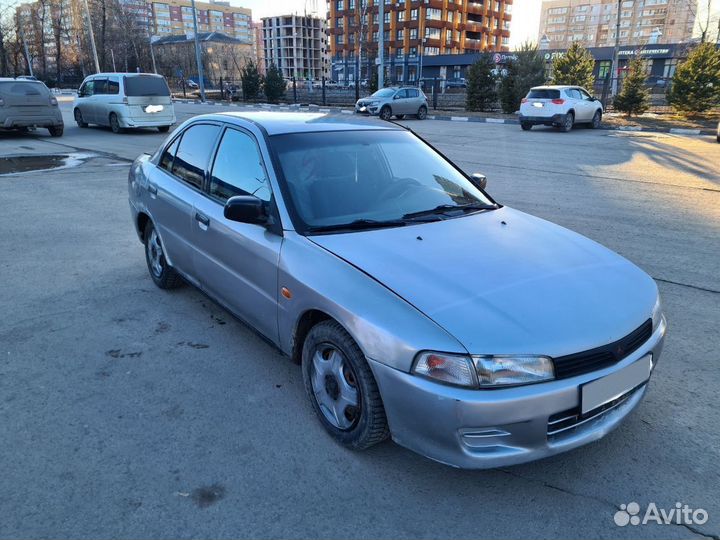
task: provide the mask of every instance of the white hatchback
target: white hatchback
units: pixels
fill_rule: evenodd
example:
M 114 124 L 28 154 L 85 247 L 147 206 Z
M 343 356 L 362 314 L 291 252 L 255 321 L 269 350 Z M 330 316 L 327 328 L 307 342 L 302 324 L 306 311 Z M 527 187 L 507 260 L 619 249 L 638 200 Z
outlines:
M 73 108 L 74 118 L 79 127 L 83 128 L 91 124 L 109 126 L 114 133 L 121 133 L 125 128 L 155 127 L 162 132 L 167 132 L 176 121 L 171 94 L 165 78 L 159 75 L 143 73 L 99 73 L 86 78 L 79 89 Z
M 519 118 L 521 128 L 526 131 L 531 129 L 533 125 L 541 125 L 554 126 L 565 132 L 570 131 L 575 124 L 583 123 L 588 124 L 593 128 L 598 128 L 601 124 L 603 109 L 601 102 L 596 98 L 591 96 L 585 89 L 575 86 L 543 86 L 532 88 L 526 97 L 522 99 Z

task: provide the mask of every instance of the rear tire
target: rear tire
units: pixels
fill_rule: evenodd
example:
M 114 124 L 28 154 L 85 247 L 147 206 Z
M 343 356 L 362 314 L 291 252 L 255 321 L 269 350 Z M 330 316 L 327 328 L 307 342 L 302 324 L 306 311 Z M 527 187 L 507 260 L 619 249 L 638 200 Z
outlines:
M 111 113 L 109 117 L 109 119 L 110 127 L 113 133 L 118 134 L 123 132 L 124 131 L 122 127 L 120 126 L 118 118 L 116 114 L 117 113 Z
M 62 126 L 52 126 L 54 127 L 49 127 L 48 130 L 51 136 L 54 137 L 60 137 L 62 136 L 64 131 L 64 127 Z
M 148 222 L 145 228 L 143 237 L 145 246 L 146 261 L 151 278 L 158 287 L 162 289 L 171 289 L 176 288 L 183 284 L 182 277 L 168 264 L 164 254 L 164 248 L 152 222 Z
M 162 133 L 166 133 L 169 131 L 170 127 L 171 126 L 158 126 L 158 131 Z
M 86 128 L 88 127 L 88 123 L 84 122 L 81 111 L 80 110 L 76 108 L 74 111 L 74 118 L 79 128 Z
M 392 112 L 389 106 L 386 105 L 381 108 L 379 115 L 380 119 L 385 120 L 383 121 L 388 121 L 390 120 L 392 116 Z
M 564 120 L 562 124 L 559 126 L 560 131 L 565 132 L 565 133 L 571 131 L 573 127 L 574 123 L 574 114 L 571 112 L 566 115 Z
M 427 108 L 424 104 L 418 109 L 418 113 L 416 115 L 417 119 L 422 120 L 424 120 L 427 116 Z
M 530 131 L 532 128 L 532 124 L 525 122 L 521 122 L 520 126 L 523 131 Z
M 382 399 L 372 372 L 361 350 L 344 328 L 334 320 L 327 320 L 319 323 L 310 330 L 303 344 L 302 357 L 302 370 L 305 389 L 314 411 L 329 434 L 339 443 L 353 450 L 364 450 L 388 438 L 389 430 Z

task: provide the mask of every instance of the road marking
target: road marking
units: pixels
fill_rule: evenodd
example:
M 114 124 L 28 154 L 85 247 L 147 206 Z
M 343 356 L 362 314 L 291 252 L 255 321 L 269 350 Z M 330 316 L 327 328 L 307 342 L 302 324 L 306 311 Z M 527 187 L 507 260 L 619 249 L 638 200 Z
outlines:
M 485 118 L 485 122 L 487 123 L 491 123 L 504 124 L 506 120 L 502 119 L 490 118 Z
M 698 135 L 702 132 L 701 131 L 700 129 L 678 128 L 670 128 L 669 133 L 677 134 L 692 135 Z
M 469 119 L 468 117 L 464 117 L 452 116 L 450 118 L 451 121 L 458 121 L 465 122 L 469 121 Z

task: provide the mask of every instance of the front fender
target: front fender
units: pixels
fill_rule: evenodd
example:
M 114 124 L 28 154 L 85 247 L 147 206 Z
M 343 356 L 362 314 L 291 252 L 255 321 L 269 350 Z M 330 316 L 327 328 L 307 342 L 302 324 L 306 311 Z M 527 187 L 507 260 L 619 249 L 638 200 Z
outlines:
M 319 310 L 334 318 L 349 332 L 366 357 L 409 373 L 416 353 L 421 350 L 434 350 L 467 354 L 466 350 L 456 339 L 410 304 L 368 275 L 297 233 L 286 231 L 281 253 L 278 288 L 286 287 L 293 294 L 289 300 L 280 294 L 278 308 L 278 323 L 281 349 L 289 355 L 292 351 L 292 339 L 299 320 L 309 310 Z

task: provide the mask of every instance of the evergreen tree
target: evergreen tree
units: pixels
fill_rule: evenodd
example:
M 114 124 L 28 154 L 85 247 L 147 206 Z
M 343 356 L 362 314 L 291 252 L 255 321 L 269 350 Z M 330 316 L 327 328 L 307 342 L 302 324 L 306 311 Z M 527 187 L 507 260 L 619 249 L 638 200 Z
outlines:
M 536 45 L 526 42 L 516 54 L 516 59 L 507 64 L 507 75 L 502 79 L 499 92 L 501 104 L 504 112 L 512 113 L 518 110 L 522 99 L 532 87 L 544 84 L 545 80 L 545 63 Z
M 649 108 L 650 100 L 649 92 L 645 85 L 646 81 L 645 66 L 642 58 L 637 57 L 630 62 L 628 73 L 623 82 L 623 86 L 621 91 L 615 98 L 613 104 L 618 111 L 626 113 L 629 118 L 633 114 L 638 115 L 644 113 Z
M 261 76 L 256 64 L 250 59 L 241 70 L 242 88 L 245 99 L 251 99 L 249 100 L 257 99 L 260 93 L 261 85 Z
M 570 85 L 583 87 L 592 93 L 594 84 L 594 79 L 593 72 L 595 64 L 594 58 L 587 50 L 576 42 L 568 49 L 565 55 L 557 58 L 553 61 L 552 70 L 553 71 L 552 80 L 553 84 L 562 85 Z
M 720 104 L 720 50 L 712 43 L 702 43 L 692 50 L 685 61 L 678 66 L 667 96 L 669 102 L 676 111 L 686 114 L 696 114 L 704 112 Z
M 489 53 L 482 53 L 480 57 L 468 70 L 467 85 L 466 111 L 484 111 L 492 109 L 497 101 L 496 80 L 492 72 L 495 66 L 492 57 Z
M 274 103 L 284 96 L 286 87 L 285 81 L 279 68 L 274 64 L 272 64 L 268 67 L 264 82 L 264 92 L 267 99 L 270 103 Z

